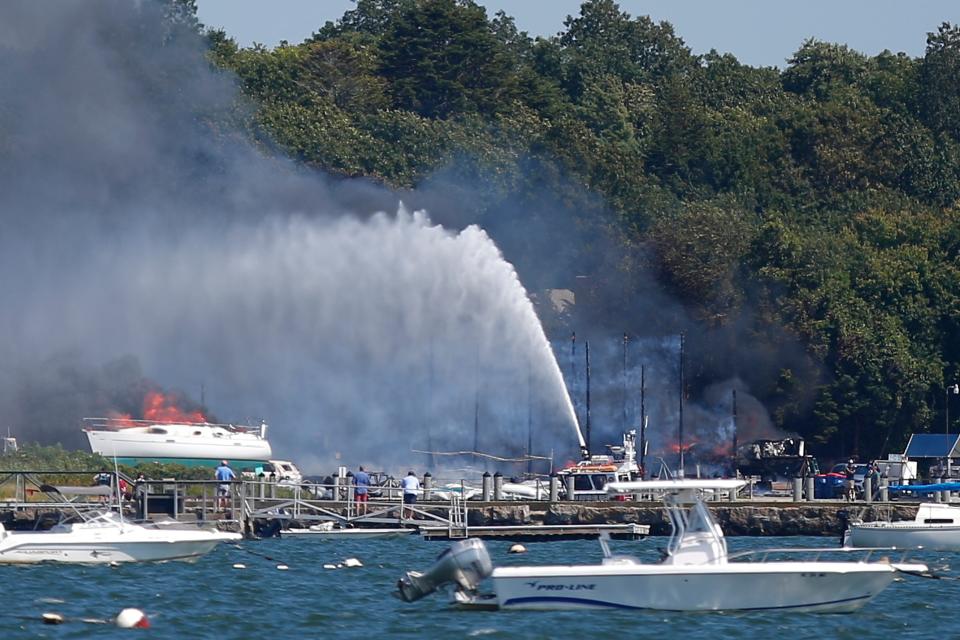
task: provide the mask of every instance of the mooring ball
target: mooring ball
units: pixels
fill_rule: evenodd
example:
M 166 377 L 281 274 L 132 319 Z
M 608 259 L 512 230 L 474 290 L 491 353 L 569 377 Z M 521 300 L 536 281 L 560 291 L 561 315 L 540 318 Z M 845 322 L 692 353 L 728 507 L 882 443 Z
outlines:
M 521 544 L 513 544 L 509 549 L 508 553 L 524 553 L 528 550 Z
M 126 608 L 117 615 L 115 622 L 117 627 L 126 628 L 147 628 L 150 626 L 147 618 L 141 610 L 134 608 Z

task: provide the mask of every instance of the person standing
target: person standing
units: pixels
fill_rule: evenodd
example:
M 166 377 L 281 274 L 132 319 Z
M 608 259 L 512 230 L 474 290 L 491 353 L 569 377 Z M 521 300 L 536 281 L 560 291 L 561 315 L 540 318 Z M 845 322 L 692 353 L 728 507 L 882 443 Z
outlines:
M 216 478 L 220 483 L 217 488 L 218 510 L 225 511 L 229 498 L 231 483 L 236 477 L 234 471 L 230 468 L 227 460 L 222 460 L 221 465 L 216 468 L 215 474 Z
M 411 520 L 415 517 L 413 507 L 416 503 L 418 493 L 420 488 L 420 484 L 418 479 L 412 470 L 401 480 L 401 485 L 403 489 L 403 506 L 401 510 L 401 519 L 405 518 L 405 514 L 408 508 Z
M 856 486 L 855 482 L 856 468 L 852 459 L 849 459 L 845 468 L 847 499 L 850 503 L 856 500 Z
M 112 480 L 113 476 L 109 473 L 105 467 L 102 467 L 99 473 L 94 476 L 94 485 L 99 486 L 112 487 Z M 105 493 L 99 495 L 99 501 L 105 503 L 109 501 L 112 490 L 110 489 L 104 491 Z
M 361 513 L 366 514 L 368 505 L 369 496 L 370 478 L 369 474 L 365 471 L 363 466 L 359 466 L 359 470 L 354 477 L 355 489 L 355 499 L 357 503 L 357 509 L 359 515 Z

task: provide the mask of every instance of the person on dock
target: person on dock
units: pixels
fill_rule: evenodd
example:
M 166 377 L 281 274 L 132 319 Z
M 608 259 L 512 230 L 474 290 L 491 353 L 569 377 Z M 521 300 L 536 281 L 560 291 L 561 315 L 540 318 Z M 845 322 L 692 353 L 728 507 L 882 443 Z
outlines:
M 370 476 L 365 471 L 363 466 L 359 466 L 359 470 L 354 477 L 355 489 L 355 499 L 357 503 L 357 510 L 358 514 L 366 514 L 368 505 L 370 481 Z
M 94 476 L 94 484 L 97 486 L 101 486 L 112 487 L 112 474 L 109 473 L 106 468 L 101 468 L 100 472 Z M 99 502 L 107 502 L 110 498 L 109 494 L 105 495 L 100 495 Z
M 222 460 L 221 465 L 216 468 L 215 474 L 216 478 L 220 483 L 217 488 L 218 510 L 225 511 L 229 500 L 230 484 L 236 477 L 234 471 L 230 468 L 227 460 Z
M 847 501 L 852 502 L 856 500 L 856 484 L 855 482 L 856 468 L 852 459 L 849 459 L 844 471 L 846 476 L 846 497 Z
M 403 506 L 401 510 L 401 519 L 404 519 L 406 513 L 409 507 L 410 518 L 413 519 L 415 514 L 413 507 L 416 503 L 420 485 L 419 480 L 412 470 L 401 480 L 401 485 L 403 489 Z

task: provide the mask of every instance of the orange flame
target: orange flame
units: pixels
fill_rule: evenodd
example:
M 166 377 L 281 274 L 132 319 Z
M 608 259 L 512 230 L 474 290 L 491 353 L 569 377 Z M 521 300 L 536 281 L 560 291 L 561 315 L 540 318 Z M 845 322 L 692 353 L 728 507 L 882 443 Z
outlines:
M 184 411 L 178 406 L 174 398 L 157 391 L 149 391 L 144 399 L 143 412 L 143 418 L 148 421 L 163 422 L 206 422 L 208 418 L 200 411 Z
M 698 444 L 697 441 L 691 441 L 684 443 L 683 450 L 686 454 L 693 447 Z M 678 454 L 680 451 L 680 446 L 677 442 L 668 446 L 671 453 Z

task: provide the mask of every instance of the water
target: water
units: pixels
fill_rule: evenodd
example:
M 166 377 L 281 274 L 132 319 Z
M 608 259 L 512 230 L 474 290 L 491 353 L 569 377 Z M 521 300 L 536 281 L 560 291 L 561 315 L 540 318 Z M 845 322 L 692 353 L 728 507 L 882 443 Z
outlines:
M 846 615 L 787 613 L 711 614 L 677 614 L 625 611 L 533 612 L 466 612 L 449 609 L 442 594 L 409 605 L 389 595 L 404 570 L 426 568 L 447 545 L 413 538 L 391 540 L 329 540 L 289 538 L 242 543 L 241 548 L 223 546 L 193 565 L 184 563 L 108 566 L 66 566 L 0 567 L 5 602 L 0 617 L 0 638 L 46 638 L 129 637 L 130 633 L 156 639 L 213 638 L 395 638 L 578 638 L 587 636 L 672 638 L 787 637 L 791 640 L 862 639 L 864 634 L 914 638 L 956 637 L 960 632 L 960 622 L 946 613 L 960 595 L 960 582 L 911 578 L 893 584 L 857 613 Z M 596 541 L 528 543 L 528 554 L 508 555 L 509 542 L 487 542 L 495 565 L 596 561 L 601 555 Z M 145 633 L 80 622 L 79 618 L 110 618 L 125 607 L 138 607 L 147 613 L 152 628 Z M 730 551 L 773 546 L 831 546 L 836 540 L 821 538 L 730 538 Z M 614 551 L 653 560 L 667 539 L 651 538 L 637 542 L 613 541 Z M 928 553 L 915 556 L 935 566 L 956 564 L 957 555 Z M 323 564 L 340 562 L 353 556 L 365 563 L 362 568 L 323 569 Z M 39 622 L 43 612 L 57 612 L 69 619 L 61 626 L 48 626 Z M 288 572 L 275 569 L 280 562 L 289 565 Z M 233 563 L 244 563 L 247 569 L 232 569 Z

